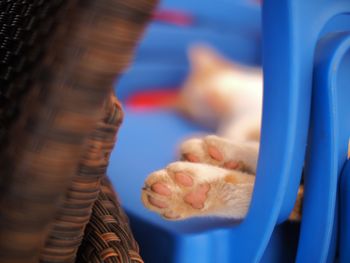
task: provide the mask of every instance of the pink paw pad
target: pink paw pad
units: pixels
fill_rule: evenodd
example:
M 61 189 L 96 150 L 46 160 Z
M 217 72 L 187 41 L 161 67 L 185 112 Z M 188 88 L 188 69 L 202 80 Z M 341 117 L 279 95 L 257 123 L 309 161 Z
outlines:
M 230 169 L 235 169 L 239 168 L 240 165 L 239 162 L 233 161 L 229 161 L 225 163 L 224 166 L 225 168 Z
M 166 203 L 151 196 L 148 196 L 148 199 L 149 203 L 156 207 L 161 208 L 166 208 L 169 206 Z
M 215 160 L 220 161 L 222 161 L 224 159 L 222 154 L 216 147 L 212 146 L 208 146 L 208 152 L 209 156 Z
M 187 187 L 191 187 L 193 184 L 193 180 L 190 176 L 183 172 L 179 172 L 175 173 L 175 179 L 176 183 L 177 183 L 183 186 Z
M 169 196 L 173 193 L 170 190 L 165 184 L 161 183 L 155 183 L 151 186 L 151 190 L 156 193 L 160 195 L 167 196 Z
M 190 162 L 197 163 L 200 161 L 198 157 L 193 154 L 189 153 L 185 153 L 184 155 L 183 153 L 183 158 L 186 160 Z
M 198 188 L 188 194 L 184 197 L 184 201 L 189 204 L 194 208 L 197 209 L 201 209 L 204 207 L 204 203 L 206 200 L 207 196 L 207 192 L 208 192 L 210 188 L 209 184 L 201 184 L 203 185 L 199 185 Z

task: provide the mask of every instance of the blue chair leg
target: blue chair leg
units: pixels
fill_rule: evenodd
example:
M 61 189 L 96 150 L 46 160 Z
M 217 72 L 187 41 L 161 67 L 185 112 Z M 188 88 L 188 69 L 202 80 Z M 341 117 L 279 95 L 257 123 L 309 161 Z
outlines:
M 350 262 L 350 161 L 348 160 L 344 168 L 341 176 L 340 191 L 340 222 L 339 255 L 339 263 L 345 263 Z

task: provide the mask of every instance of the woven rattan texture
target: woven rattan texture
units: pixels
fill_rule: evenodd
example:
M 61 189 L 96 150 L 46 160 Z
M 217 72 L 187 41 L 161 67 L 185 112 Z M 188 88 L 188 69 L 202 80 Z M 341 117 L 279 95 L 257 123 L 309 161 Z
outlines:
M 129 227 L 127 218 L 122 210 L 112 186 L 106 176 L 102 181 L 101 191 L 96 202 L 95 202 L 91 219 L 86 229 L 83 242 L 82 244 L 77 262 L 89 262 L 96 263 L 100 262 L 113 263 L 129 262 L 138 263 L 143 262 L 139 255 L 138 246 L 134 240 L 131 231 Z
M 112 85 L 116 78 L 125 68 L 131 59 L 133 51 L 155 4 L 153 0 L 52 0 L 48 1 L 40 0 L 27 1 L 3 0 L 0 7 L 3 21 L 0 26 L 6 36 L 16 39 L 14 31 L 23 24 L 24 32 L 17 47 L 7 55 L 3 53 L 1 60 L 5 66 L 1 68 L 1 115 L 4 133 L 2 141 L 7 142 L 0 149 L 1 190 L 0 195 L 0 257 L 2 263 L 37 263 L 42 251 L 42 260 L 49 256 L 51 262 L 72 262 L 73 258 L 65 258 L 71 251 L 75 251 L 81 237 L 64 243 L 50 241 L 57 233 L 61 234 L 67 230 L 58 230 L 52 223 L 54 219 L 70 219 L 76 216 L 85 219 L 78 222 L 82 226 L 73 234 L 79 236 L 89 218 L 87 208 L 82 212 L 74 209 L 74 202 L 65 206 L 64 198 L 69 188 L 76 188 L 72 183 L 82 159 L 87 141 L 99 121 L 103 116 L 103 106 L 110 94 Z M 96 185 L 91 184 L 91 191 L 97 196 Z M 60 249 L 64 252 L 64 258 L 55 253 Z M 7 17 L 12 9 L 18 16 Z M 2 36 L 1 45 L 6 45 L 7 38 Z M 43 244 L 51 246 L 43 250 Z M 9 23 L 14 27 L 3 26 Z M 17 45 L 10 44 L 9 49 Z M 20 55 L 16 50 L 22 50 Z
M 41 253 L 41 262 L 72 262 L 75 260 L 77 251 L 84 235 L 85 225 L 89 222 L 91 214 L 92 208 L 100 192 L 101 185 L 100 181 L 105 176 L 110 154 L 114 146 L 117 132 L 122 120 L 122 111 L 120 105 L 112 94 L 105 104 L 105 115 L 99 122 L 87 141 L 82 159 L 79 164 L 77 174 L 73 179 L 61 208 L 56 215 L 51 231 L 44 248 Z M 115 219 L 122 221 L 122 227 L 127 226 L 124 217 Z

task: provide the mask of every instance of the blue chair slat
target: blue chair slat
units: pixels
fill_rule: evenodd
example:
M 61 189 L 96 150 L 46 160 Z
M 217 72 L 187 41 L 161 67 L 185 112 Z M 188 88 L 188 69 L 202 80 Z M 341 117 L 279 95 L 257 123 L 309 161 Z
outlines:
M 350 204 L 350 162 L 349 159 L 346 163 L 341 176 L 340 193 L 340 235 L 339 244 L 340 242 L 339 249 L 339 263 L 345 263 L 350 262 Z
M 287 218 L 293 207 L 301 175 L 305 154 L 311 96 L 312 78 L 314 52 L 319 35 L 326 23 L 334 16 L 350 11 L 350 1 L 344 1 L 271 1 L 266 0 L 263 7 L 263 55 L 264 77 L 264 106 L 261 144 L 257 178 L 250 210 L 246 219 L 237 229 L 237 242 L 232 243 L 233 249 L 246 252 L 239 255 L 236 260 L 240 262 L 258 262 L 264 250 L 276 223 Z M 319 247 L 324 240 L 314 240 L 313 247 Z M 332 232 L 333 224 L 329 231 Z
M 298 253 L 298 262 L 333 262 L 335 257 L 336 242 L 332 242 L 332 233 L 336 237 L 337 198 L 338 180 L 341 170 L 345 162 L 347 154 L 348 139 L 350 135 L 350 123 L 345 121 L 350 114 L 348 103 L 350 96 L 350 91 L 348 87 L 350 80 L 350 33 L 345 33 L 329 34 L 320 41 L 316 53 L 312 108 L 307 165 L 305 172 L 305 193 L 302 225 Z
M 304 157 L 308 124 L 311 92 L 313 56 L 312 52 L 316 34 L 310 31 L 305 37 L 305 32 L 300 30 L 299 20 L 301 15 L 295 1 L 271 1 L 264 1 L 263 12 L 263 55 L 264 77 L 264 93 L 262 133 L 257 177 L 251 206 L 247 218 L 237 229 L 237 241 L 231 246 L 238 251 L 246 251 L 236 258 L 237 262 L 259 262 L 269 240 L 272 232 L 278 220 L 283 220 L 287 218 L 293 206 L 300 179 Z

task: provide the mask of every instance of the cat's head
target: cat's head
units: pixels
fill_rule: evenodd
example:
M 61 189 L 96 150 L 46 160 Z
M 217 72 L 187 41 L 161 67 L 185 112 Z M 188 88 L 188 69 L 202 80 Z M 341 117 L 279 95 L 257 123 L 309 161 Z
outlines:
M 196 45 L 189 49 L 188 54 L 190 65 L 190 73 L 184 84 L 180 96 L 181 100 L 181 108 L 183 112 L 196 121 L 209 127 L 216 128 L 219 122 L 228 115 L 231 114 L 232 108 L 232 88 L 235 84 L 236 79 L 235 66 L 212 49 L 203 45 Z

